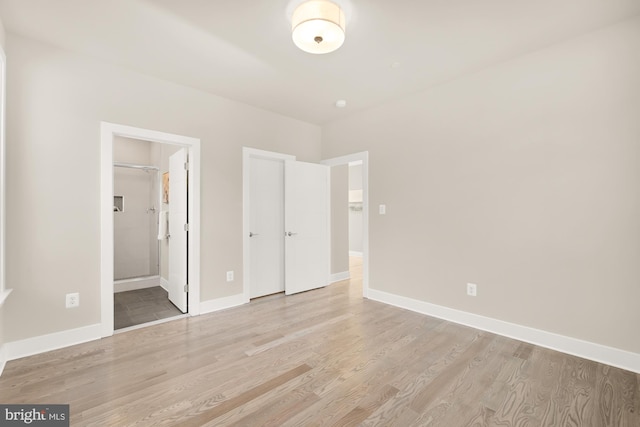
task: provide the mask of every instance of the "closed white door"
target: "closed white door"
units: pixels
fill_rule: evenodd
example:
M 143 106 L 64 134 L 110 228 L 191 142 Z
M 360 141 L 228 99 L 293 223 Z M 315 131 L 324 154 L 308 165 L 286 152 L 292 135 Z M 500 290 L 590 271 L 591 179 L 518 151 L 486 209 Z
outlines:
M 188 218 L 187 205 L 188 201 L 187 186 L 187 153 L 186 149 L 182 149 L 170 156 L 169 179 L 169 291 L 169 300 L 184 313 L 188 311 L 187 300 L 187 286 L 188 280 L 187 273 L 188 269 L 187 246 L 188 240 L 187 224 Z
M 330 181 L 329 168 L 323 165 L 292 161 L 285 161 L 285 291 L 287 295 L 322 287 L 328 284 L 330 272 L 329 205 L 329 185 Z
M 250 158 L 251 163 L 250 190 L 250 229 L 249 233 L 250 257 L 250 298 L 254 298 L 281 292 L 285 290 L 284 274 L 284 162 L 278 159 Z

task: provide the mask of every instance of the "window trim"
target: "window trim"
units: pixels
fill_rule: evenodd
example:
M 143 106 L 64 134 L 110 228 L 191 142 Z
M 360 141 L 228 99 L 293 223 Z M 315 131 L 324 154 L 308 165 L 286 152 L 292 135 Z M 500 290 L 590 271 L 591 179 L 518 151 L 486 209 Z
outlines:
M 3 48 L 0 45 L 0 307 L 3 305 L 12 290 L 6 288 L 6 267 L 5 269 L 6 247 L 5 243 L 6 229 L 6 156 L 5 138 L 6 130 L 6 55 Z

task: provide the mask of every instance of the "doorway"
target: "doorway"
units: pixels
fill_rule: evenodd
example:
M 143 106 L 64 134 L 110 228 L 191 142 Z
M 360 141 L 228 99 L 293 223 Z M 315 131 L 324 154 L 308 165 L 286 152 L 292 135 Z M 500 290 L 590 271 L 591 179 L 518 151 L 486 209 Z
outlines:
M 188 281 L 186 270 L 187 262 L 187 232 L 175 224 L 187 224 L 187 184 L 183 164 L 187 161 L 184 147 L 116 136 L 114 140 L 114 209 L 114 329 L 119 330 L 182 315 L 187 312 L 186 293 L 184 286 Z
M 361 181 L 358 186 L 360 190 L 356 196 L 357 203 L 354 207 L 359 211 L 357 216 L 361 226 L 360 233 L 358 239 L 361 246 L 361 251 L 355 251 L 358 259 L 361 255 L 361 260 L 350 258 L 349 263 L 350 267 L 355 267 L 357 273 L 362 275 L 362 296 L 368 299 L 369 291 L 369 187 L 369 157 L 367 151 L 324 160 L 321 163 L 330 167 L 345 166 L 353 165 L 358 167 L 360 175 Z M 350 226 L 349 232 L 353 231 Z
M 114 161 L 114 139 L 120 137 L 181 147 L 189 159 L 188 168 L 183 169 L 188 178 L 186 178 L 189 196 L 187 206 L 185 231 L 189 230 L 189 237 L 185 244 L 184 252 L 189 252 L 189 265 L 185 267 L 188 278 L 188 315 L 199 315 L 200 283 L 200 172 L 200 140 L 195 138 L 110 123 L 102 122 L 101 127 L 101 321 L 103 337 L 113 335 L 114 329 L 114 195 L 113 165 Z

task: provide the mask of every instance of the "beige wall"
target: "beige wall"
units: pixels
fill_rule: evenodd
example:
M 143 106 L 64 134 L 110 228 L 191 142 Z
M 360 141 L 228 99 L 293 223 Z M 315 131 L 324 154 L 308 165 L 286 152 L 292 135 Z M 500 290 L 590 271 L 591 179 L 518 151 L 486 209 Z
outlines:
M 349 271 L 349 263 L 348 252 L 349 248 L 348 199 L 348 188 L 349 184 L 348 177 L 348 165 L 331 166 L 331 273 L 335 274 Z
M 84 326 L 100 323 L 100 122 L 104 121 L 201 138 L 201 261 L 201 297 L 203 301 L 242 293 L 242 146 L 293 154 L 303 161 L 319 161 L 321 152 L 319 127 L 288 118 L 202 92 L 132 72 L 85 57 L 9 34 L 7 38 L 7 53 L 9 58 L 8 111 L 8 220 L 11 225 L 7 234 L 9 247 L 7 275 L 14 291 L 5 306 L 6 340 L 12 341 Z M 69 292 L 80 292 L 80 308 L 64 309 L 65 294 Z M 227 270 L 236 271 L 236 281 L 229 283 L 224 279 Z
M 637 327 L 640 323 L 640 192 L 640 17 L 514 60 L 323 127 L 323 158 L 368 150 L 370 154 L 370 288 L 625 350 L 640 353 Z M 478 297 L 466 297 L 466 282 L 478 284 Z M 387 204 L 387 216 L 378 215 L 378 204 Z

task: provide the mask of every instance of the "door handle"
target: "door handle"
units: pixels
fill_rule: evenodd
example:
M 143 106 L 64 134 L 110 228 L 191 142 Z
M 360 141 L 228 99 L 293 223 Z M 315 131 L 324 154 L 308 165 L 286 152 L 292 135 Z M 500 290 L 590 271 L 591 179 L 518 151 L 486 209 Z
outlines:
M 257 236 L 260 234 L 251 232 L 249 233 L 249 237 L 252 237 Z
M 293 236 L 297 235 L 299 233 L 288 232 L 286 233 L 285 234 L 285 235 L 290 237 Z

